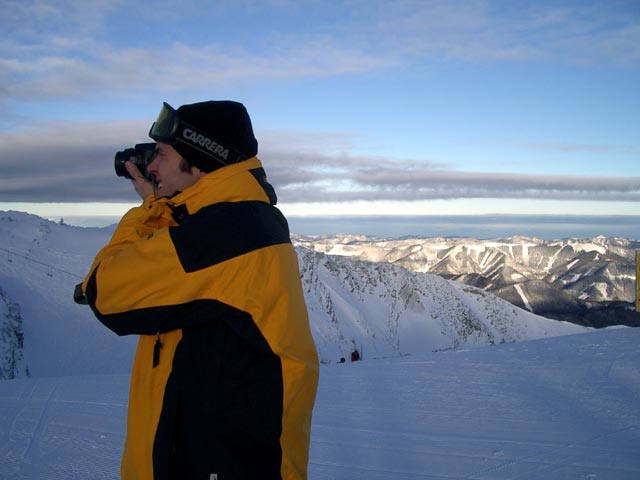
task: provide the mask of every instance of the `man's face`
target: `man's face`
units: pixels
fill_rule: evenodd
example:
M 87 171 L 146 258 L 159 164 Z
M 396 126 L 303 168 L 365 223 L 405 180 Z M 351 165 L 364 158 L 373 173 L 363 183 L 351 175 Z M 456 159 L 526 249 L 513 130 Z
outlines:
M 166 197 L 171 196 L 179 191 L 183 191 L 190 186 L 196 183 L 205 173 L 196 168 L 186 171 L 180 168 L 182 158 L 179 154 L 170 144 L 162 143 L 157 143 L 156 150 L 156 154 L 153 160 L 147 167 L 147 171 L 155 177 L 155 193 L 156 197 Z

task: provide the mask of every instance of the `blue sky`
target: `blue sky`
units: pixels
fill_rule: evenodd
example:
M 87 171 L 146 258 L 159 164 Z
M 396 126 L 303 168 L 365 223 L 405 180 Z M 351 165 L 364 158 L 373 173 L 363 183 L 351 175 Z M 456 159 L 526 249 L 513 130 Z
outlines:
M 233 99 L 245 103 L 252 117 L 261 159 L 279 195 L 281 209 L 290 216 L 329 215 L 445 215 L 520 214 L 637 215 L 640 198 L 640 6 L 639 0 L 513 2 L 509 1 L 260 1 L 180 2 L 68 1 L 2 1 L 0 54 L 0 209 L 24 210 L 51 216 L 120 215 L 139 200 L 128 182 L 113 174 L 113 153 L 147 140 L 147 132 L 163 101 L 178 105 L 211 99 Z

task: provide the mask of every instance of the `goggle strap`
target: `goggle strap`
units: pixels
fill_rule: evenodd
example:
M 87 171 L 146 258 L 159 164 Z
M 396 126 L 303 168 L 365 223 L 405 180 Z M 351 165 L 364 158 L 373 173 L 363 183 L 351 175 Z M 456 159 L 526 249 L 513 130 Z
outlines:
M 229 164 L 240 162 L 248 158 L 245 154 L 209 135 L 204 133 L 195 127 L 182 121 L 181 120 L 175 135 L 174 140 L 182 143 L 196 149 L 205 154 L 213 158 L 225 166 Z M 184 132 L 187 128 L 191 130 L 189 142 Z M 227 158 L 223 161 L 223 155 Z

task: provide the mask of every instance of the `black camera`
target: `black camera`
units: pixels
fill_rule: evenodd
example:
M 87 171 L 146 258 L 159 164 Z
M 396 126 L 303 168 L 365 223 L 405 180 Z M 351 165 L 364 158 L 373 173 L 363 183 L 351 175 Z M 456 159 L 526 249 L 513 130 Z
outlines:
M 132 161 L 137 167 L 145 178 L 150 179 L 151 175 L 147 171 L 147 166 L 151 163 L 155 156 L 156 143 L 143 143 L 139 144 L 136 144 L 134 148 L 130 148 L 120 151 L 115 154 L 114 164 L 116 175 L 127 178 L 132 179 L 125 166 L 125 161 Z

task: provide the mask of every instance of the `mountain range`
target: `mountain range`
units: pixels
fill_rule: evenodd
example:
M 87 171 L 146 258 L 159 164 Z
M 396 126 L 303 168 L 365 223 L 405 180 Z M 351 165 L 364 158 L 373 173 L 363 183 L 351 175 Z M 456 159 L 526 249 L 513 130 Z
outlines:
M 336 363 L 357 349 L 362 358 L 389 357 L 474 346 L 491 345 L 583 332 L 588 329 L 575 324 L 548 319 L 513 305 L 486 290 L 424 271 L 429 264 L 423 262 L 423 271 L 416 267 L 420 260 L 410 255 L 418 253 L 418 245 L 388 243 L 386 248 L 375 245 L 341 243 L 340 250 L 379 252 L 380 257 L 373 261 L 344 255 L 329 255 L 327 239 L 320 239 L 315 243 L 300 237 L 294 237 L 312 331 L 322 363 Z M 0 357 L 2 361 L 1 377 L 6 378 L 115 373 L 125 373 L 129 371 L 136 344 L 135 336 L 120 338 L 102 326 L 86 306 L 76 305 L 72 299 L 73 288 L 87 272 L 97 251 L 109 240 L 114 228 L 82 228 L 54 222 L 20 212 L 0 212 Z
M 597 328 L 613 325 L 640 326 L 640 315 L 635 311 L 636 288 L 636 251 L 640 250 L 640 241 L 600 236 L 587 239 L 566 239 L 550 241 L 525 237 L 485 240 L 470 238 L 420 238 L 384 239 L 355 235 L 336 235 L 332 236 L 295 236 L 295 243 L 302 247 L 326 254 L 398 265 L 415 272 L 430 273 L 475 287 L 498 296 L 519 307 L 546 317 Z

